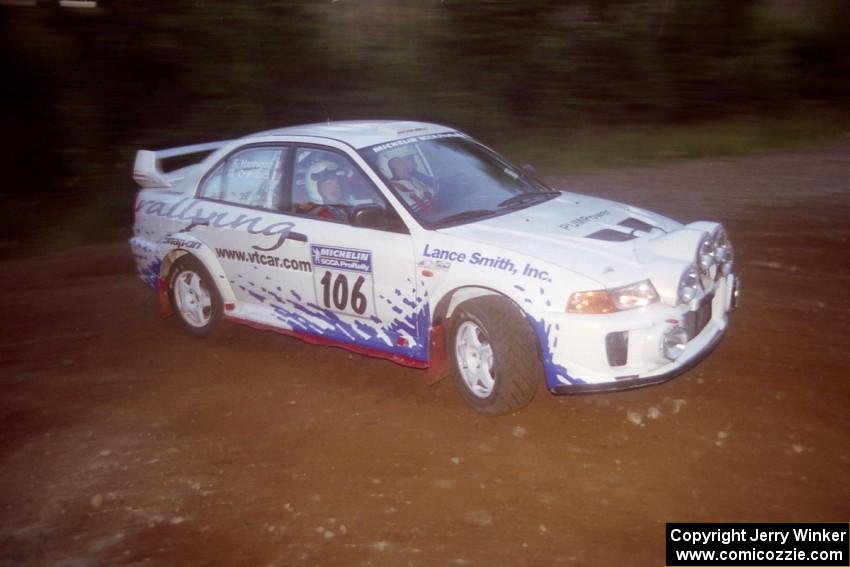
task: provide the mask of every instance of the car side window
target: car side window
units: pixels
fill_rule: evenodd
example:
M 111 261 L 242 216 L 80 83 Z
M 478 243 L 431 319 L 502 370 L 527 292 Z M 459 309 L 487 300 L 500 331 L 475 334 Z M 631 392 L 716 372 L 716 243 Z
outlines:
M 240 205 L 276 210 L 280 209 L 284 195 L 288 148 L 280 146 L 273 147 L 251 147 L 234 153 L 224 160 L 205 181 L 199 192 L 199 197 Z
M 294 162 L 292 193 L 292 212 L 351 224 L 356 210 L 365 208 L 386 210 L 386 203 L 375 188 L 357 167 L 343 154 L 316 148 L 301 147 L 297 149 Z

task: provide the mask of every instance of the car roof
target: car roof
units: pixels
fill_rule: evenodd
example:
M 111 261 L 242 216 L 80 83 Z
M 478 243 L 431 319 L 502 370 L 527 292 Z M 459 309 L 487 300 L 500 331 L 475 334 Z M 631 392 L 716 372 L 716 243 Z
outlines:
M 285 127 L 256 133 L 246 137 L 299 135 L 326 138 L 344 142 L 358 149 L 378 144 L 390 142 L 414 136 L 454 132 L 455 130 L 446 126 L 424 122 L 391 120 L 373 120 L 371 121 L 340 121 Z

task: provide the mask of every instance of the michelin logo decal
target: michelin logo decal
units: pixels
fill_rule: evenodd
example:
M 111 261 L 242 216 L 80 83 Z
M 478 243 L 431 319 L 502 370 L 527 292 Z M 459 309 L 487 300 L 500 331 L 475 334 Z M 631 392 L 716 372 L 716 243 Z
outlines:
M 314 266 L 335 269 L 366 273 L 372 273 L 372 252 L 363 250 L 317 245 L 311 245 L 311 258 Z

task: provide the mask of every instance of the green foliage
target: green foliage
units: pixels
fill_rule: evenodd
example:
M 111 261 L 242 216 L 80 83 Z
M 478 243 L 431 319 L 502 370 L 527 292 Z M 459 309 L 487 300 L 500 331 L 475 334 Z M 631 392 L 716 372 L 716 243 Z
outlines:
M 591 164 L 650 159 L 657 153 L 696 155 L 738 147 L 761 147 L 769 141 L 756 135 L 753 143 L 711 133 L 704 124 L 756 123 L 783 122 L 785 113 L 813 100 L 839 107 L 850 99 L 850 4 L 845 0 L 776 1 L 772 0 L 530 0 L 524 2 L 451 0 L 343 0 L 328 2 L 175 0 L 166 4 L 137 0 L 121 0 L 96 11 L 24 9 L 3 20 L 0 57 L 9 87 L 0 94 L 6 108 L 15 109 L 3 117 L 5 130 L 21 134 L 14 150 L 3 154 L 2 170 L 11 173 L 2 200 L 4 213 L 21 203 L 19 218 L 6 222 L 0 240 L 14 239 L 47 209 L 66 212 L 69 201 L 90 226 L 109 221 L 108 216 L 130 204 L 127 176 L 135 150 L 226 138 L 279 125 L 358 118 L 408 118 L 448 123 L 485 139 L 504 140 L 572 140 L 572 146 L 555 145 L 574 157 L 588 148 L 601 148 L 557 163 Z M 123 191 L 95 214 L 79 203 L 100 203 L 105 192 Z M 664 133 L 664 144 L 652 144 L 634 129 Z M 87 231 L 62 221 L 54 228 L 63 235 Z M 116 225 L 128 222 L 123 213 L 110 221 Z M 704 150 L 690 134 L 705 136 Z M 797 134 L 789 130 L 779 135 L 786 141 Z
M 833 111 L 820 108 L 809 108 L 804 111 L 773 117 L 741 116 L 686 124 L 590 125 L 557 133 L 541 132 L 526 136 L 487 140 L 516 163 L 532 163 L 541 175 L 554 176 L 570 171 L 603 167 L 628 166 L 681 159 L 742 155 L 758 152 L 825 143 L 850 136 L 850 113 Z

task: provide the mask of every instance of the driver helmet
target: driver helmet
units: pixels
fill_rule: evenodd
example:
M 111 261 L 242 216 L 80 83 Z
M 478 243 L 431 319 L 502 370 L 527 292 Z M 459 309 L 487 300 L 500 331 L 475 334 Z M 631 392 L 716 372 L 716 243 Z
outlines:
M 381 171 L 387 179 L 394 179 L 394 174 L 392 168 L 390 167 L 390 163 L 393 159 L 410 157 L 415 160 L 416 158 L 416 151 L 411 145 L 408 145 L 397 148 L 389 149 L 378 155 L 378 164 Z
M 318 190 L 319 183 L 332 178 L 339 178 L 340 183 L 347 173 L 335 163 L 330 161 L 320 161 L 310 166 L 307 171 L 305 178 L 307 190 L 311 201 L 322 205 L 324 201 Z

